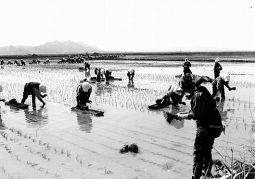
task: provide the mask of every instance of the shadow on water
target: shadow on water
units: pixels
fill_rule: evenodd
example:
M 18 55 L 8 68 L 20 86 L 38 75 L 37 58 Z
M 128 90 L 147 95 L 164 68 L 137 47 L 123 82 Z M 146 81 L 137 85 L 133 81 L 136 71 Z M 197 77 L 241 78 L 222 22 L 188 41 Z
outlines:
M 131 87 L 131 89 L 135 88 L 134 81 L 133 80 L 129 80 L 128 84 L 127 85 L 127 86 L 130 90 Z
M 79 127 L 81 131 L 86 131 L 84 132 L 90 133 L 91 130 L 93 126 L 92 124 L 92 120 L 90 115 L 84 114 L 79 112 L 75 113 L 77 114 L 77 120 Z
M 24 111 L 25 115 L 25 119 L 27 123 L 31 126 L 41 127 L 46 125 L 48 124 L 48 120 L 47 107 L 42 107 L 38 109 L 34 108 L 31 109 L 33 110 L 25 109 Z

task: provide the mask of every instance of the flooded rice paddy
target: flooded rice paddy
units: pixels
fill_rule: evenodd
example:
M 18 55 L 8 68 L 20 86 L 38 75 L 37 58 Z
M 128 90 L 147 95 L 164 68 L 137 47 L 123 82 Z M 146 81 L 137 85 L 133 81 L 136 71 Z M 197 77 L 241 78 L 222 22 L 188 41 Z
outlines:
M 30 105 L 29 109 L 22 110 L 7 106 L 1 101 L 0 153 L 1 157 L 0 166 L 0 178 L 21 178 L 30 179 L 34 178 L 99 179 L 103 178 L 112 179 L 144 179 L 153 178 L 157 179 L 174 178 L 191 179 L 193 146 L 196 126 L 194 121 L 175 121 L 170 124 L 166 122 L 163 111 L 170 111 L 176 113 L 180 111 L 186 111 L 190 109 L 189 101 L 185 99 L 186 106 L 180 105 L 179 109 L 169 107 L 158 111 L 148 110 L 148 106 L 154 103 L 156 99 L 162 97 L 170 85 L 179 81 L 175 76 L 182 73 L 182 68 L 177 65 L 181 62 L 165 62 L 149 63 L 143 62 L 120 64 L 113 62 L 91 62 L 91 67 L 103 67 L 111 68 L 115 77 L 122 78 L 122 81 L 115 81 L 105 85 L 105 82 L 92 84 L 93 88 L 90 107 L 104 111 L 104 117 L 97 117 L 71 111 L 71 107 L 76 105 L 75 97 L 76 87 L 80 80 L 84 78 L 84 74 L 75 69 L 55 68 L 48 68 L 32 65 L 26 67 L 6 66 L 0 71 L 3 89 L 0 98 L 8 100 L 15 98 L 20 101 L 22 97 L 24 83 L 31 81 L 37 81 L 46 85 L 48 92 L 46 99 L 46 106 L 42 108 L 37 99 L 37 108 L 33 109 L 31 105 L 31 96 L 25 102 Z M 255 112 L 254 99 L 255 78 L 253 70 L 255 66 L 253 63 L 220 63 L 223 67 L 222 73 L 232 73 L 230 85 L 237 87 L 236 91 L 226 91 L 226 102 L 218 104 L 226 129 L 226 133 L 215 140 L 213 152 L 213 159 L 219 159 L 229 161 L 231 157 L 244 159 L 249 163 L 254 162 L 254 134 L 255 130 L 254 117 Z M 213 64 L 209 63 L 200 64 L 193 62 L 191 69 L 194 74 L 205 75 L 213 77 Z M 139 154 L 128 153 L 122 154 L 118 151 L 126 144 L 136 143 L 139 148 Z M 131 67 L 136 70 L 134 84 L 129 84 L 127 79 L 126 72 Z M 211 87 L 208 83 L 206 87 L 211 91 Z

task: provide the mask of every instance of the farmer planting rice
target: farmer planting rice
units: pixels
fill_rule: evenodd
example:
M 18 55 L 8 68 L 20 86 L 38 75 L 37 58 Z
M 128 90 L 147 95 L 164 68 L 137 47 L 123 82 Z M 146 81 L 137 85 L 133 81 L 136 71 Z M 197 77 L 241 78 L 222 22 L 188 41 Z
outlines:
M 37 99 L 39 100 L 43 103 L 43 107 L 46 104 L 42 98 L 46 97 L 48 95 L 46 94 L 42 95 L 41 93 L 46 93 L 46 86 L 43 85 L 37 82 L 28 82 L 30 83 L 26 83 L 24 87 L 23 96 L 21 103 L 23 103 L 24 105 L 24 103 L 30 94 L 31 96 L 32 94 L 32 103 L 33 107 L 36 107 L 36 99 L 35 97 L 39 98 Z
M 211 82 L 211 79 L 207 77 L 201 77 L 193 86 L 191 82 L 187 83 L 187 85 L 192 85 L 189 87 L 194 89 L 194 93 L 192 94 L 191 101 L 191 110 L 187 113 L 177 113 L 177 119 L 181 120 L 186 119 L 192 119 L 196 121 L 197 127 L 196 136 L 194 145 L 193 158 L 193 174 L 192 179 L 200 179 L 201 176 L 211 176 L 212 158 L 211 152 L 214 142 L 215 138 L 219 137 L 224 127 L 223 127 L 220 114 L 216 107 L 216 103 L 212 96 L 207 89 L 203 86 L 201 86 L 202 83 Z
M 111 74 L 112 76 L 112 71 L 110 69 L 106 69 L 105 72 L 104 76 L 105 74 L 105 78 L 106 82 L 109 82 L 110 78 L 112 78 Z
M 216 79 L 218 76 L 219 78 L 220 72 L 222 70 L 222 66 L 220 65 L 219 60 L 218 58 L 215 59 L 214 70 L 214 78 Z
M 80 83 L 77 88 L 76 91 L 77 93 L 76 98 L 77 104 L 76 108 L 78 109 L 82 109 L 82 108 L 87 105 L 85 104 L 91 102 L 89 99 L 92 91 L 92 87 L 88 82 L 86 78 L 84 80 L 80 81 Z
M 186 92 L 192 94 L 193 92 L 193 87 L 192 87 L 194 83 L 195 77 L 197 75 L 194 75 L 190 73 L 186 73 L 185 75 L 180 78 L 178 85 L 174 84 L 170 85 L 170 86 L 166 94 L 162 99 L 158 99 L 156 102 L 158 105 L 163 103 L 165 102 L 169 102 L 171 97 L 172 102 L 172 106 L 174 106 L 178 107 L 178 104 L 187 104 L 184 102 L 182 102 L 182 99 Z
M 188 59 L 189 58 L 185 58 L 185 61 L 183 65 L 183 71 L 184 75 L 187 73 L 192 73 L 190 69 L 191 65 L 191 64 Z
M 105 70 L 100 68 L 95 68 L 95 70 L 94 71 L 97 77 L 96 76 L 97 82 L 101 82 L 101 79 L 103 79 L 103 75 L 105 74 Z
M 227 87 L 229 91 L 237 89 L 235 87 L 231 87 L 229 86 L 230 76 L 229 74 L 226 75 L 222 77 L 222 76 L 217 77 L 214 81 L 213 79 L 212 86 L 213 93 L 212 95 L 214 98 L 217 94 L 218 92 L 221 96 L 221 100 L 224 101 L 225 99 L 225 93 L 224 86 L 226 86 Z
M 133 69 L 129 69 L 127 73 L 127 74 L 129 81 L 133 80 L 135 74 L 135 70 Z

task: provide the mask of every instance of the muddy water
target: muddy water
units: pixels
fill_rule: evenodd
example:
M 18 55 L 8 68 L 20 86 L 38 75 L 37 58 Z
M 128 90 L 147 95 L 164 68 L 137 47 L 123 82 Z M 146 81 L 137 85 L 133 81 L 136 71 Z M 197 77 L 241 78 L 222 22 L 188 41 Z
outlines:
M 0 155 L 6 158 L 0 163 L 6 170 L 0 174 L 6 177 L 10 175 L 23 178 L 67 178 L 172 178 L 190 178 L 192 166 L 192 153 L 196 127 L 194 121 L 175 121 L 169 125 L 165 120 L 164 111 L 170 111 L 174 113 L 181 111 L 188 111 L 190 107 L 188 100 L 183 100 L 188 104 L 177 109 L 171 107 L 156 111 L 148 110 L 147 106 L 154 103 L 157 98 L 162 97 L 169 85 L 178 81 L 175 75 L 181 73 L 181 68 L 143 67 L 136 67 L 136 74 L 134 84 L 128 84 L 125 71 L 120 70 L 113 72 L 114 77 L 123 77 L 123 81 L 116 81 L 109 84 L 102 83 L 93 85 L 92 100 L 91 108 L 99 109 L 105 112 L 104 117 L 98 117 L 72 112 L 70 108 L 75 105 L 75 86 L 62 86 L 71 90 L 70 94 L 63 90 L 59 92 L 60 98 L 55 93 L 60 84 L 51 85 L 51 91 L 52 96 L 46 98 L 47 105 L 41 109 L 39 101 L 36 109 L 20 110 L 1 104 L 2 125 L 1 131 L 7 134 L 7 139 L 1 138 Z M 238 87 L 236 91 L 226 91 L 227 100 L 217 106 L 227 127 L 225 134 L 216 139 L 213 151 L 213 159 L 227 159 L 232 156 L 231 149 L 233 149 L 233 157 L 244 157 L 248 162 L 254 159 L 248 151 L 253 144 L 255 128 L 253 120 L 255 112 L 254 101 L 254 76 L 249 74 L 253 72 L 245 70 L 246 75 L 233 75 L 230 85 Z M 62 84 L 62 74 L 66 73 L 64 80 L 73 84 L 83 77 L 77 70 L 55 70 L 53 75 L 57 81 Z M 122 155 L 118 151 L 124 146 L 122 145 L 136 143 L 141 151 L 137 154 L 127 153 Z M 211 66 L 207 65 L 202 70 L 197 67 L 192 68 L 193 73 L 211 76 Z M 12 90 L 15 81 L 9 78 L 4 84 L 5 93 L 2 94 L 2 98 L 10 98 L 7 94 L 8 89 Z M 235 65 L 224 65 L 228 73 L 237 73 Z M 21 99 L 23 93 L 12 91 L 16 98 Z M 48 75 L 40 76 L 41 81 L 47 83 Z M 31 77 L 24 74 L 24 78 L 37 80 L 38 76 Z M 37 68 L 25 69 L 34 75 Z M 12 154 L 6 153 L 6 144 L 12 150 Z M 107 64 L 115 69 L 121 69 L 121 66 Z M 19 75 L 25 73 L 20 69 L 14 68 Z M 45 69 L 40 69 L 44 74 L 53 72 Z M 12 128 L 21 132 L 12 132 Z M 247 70 L 250 66 L 243 65 Z M 22 171 L 27 168 L 26 174 Z M 211 86 L 206 85 L 210 91 Z M 26 102 L 30 105 L 30 99 Z

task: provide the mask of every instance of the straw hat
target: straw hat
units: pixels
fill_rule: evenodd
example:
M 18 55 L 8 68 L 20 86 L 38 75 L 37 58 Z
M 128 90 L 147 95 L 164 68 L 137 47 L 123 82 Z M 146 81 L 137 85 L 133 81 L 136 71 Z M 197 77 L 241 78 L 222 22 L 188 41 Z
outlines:
M 230 75 L 228 74 L 223 77 L 224 79 L 224 81 L 228 81 L 229 83 L 230 79 Z
M 39 91 L 43 93 L 46 93 L 47 89 L 46 91 L 46 86 L 44 85 L 40 85 L 39 87 Z
M 88 92 L 88 91 L 91 87 L 91 85 L 86 81 L 81 84 L 81 85 L 84 92 Z

